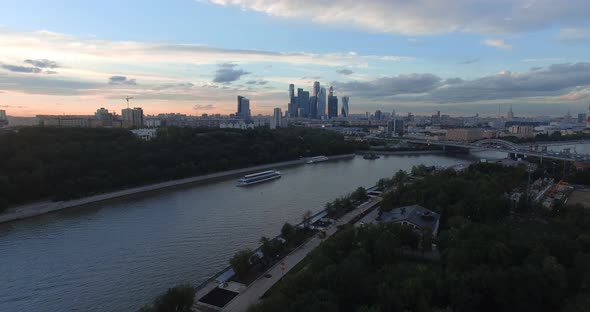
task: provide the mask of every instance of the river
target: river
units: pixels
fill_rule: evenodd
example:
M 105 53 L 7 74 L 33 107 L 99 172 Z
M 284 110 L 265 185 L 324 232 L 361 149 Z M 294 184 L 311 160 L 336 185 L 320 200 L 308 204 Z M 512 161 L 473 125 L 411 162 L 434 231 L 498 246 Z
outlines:
M 327 201 L 351 191 L 360 186 L 371 186 L 380 178 L 392 176 L 398 169 L 407 170 L 418 164 L 445 166 L 465 163 L 482 158 L 506 157 L 501 153 L 485 152 L 459 158 L 439 154 L 386 156 L 376 160 L 358 158 L 282 168 L 283 178 L 246 188 L 235 187 L 235 178 L 204 184 L 100 203 L 0 225 L 0 311 L 48 312 L 53 311 L 135 311 L 167 288 L 182 283 L 198 284 L 228 265 L 228 260 L 236 250 L 247 247 L 255 248 L 261 235 L 276 236 L 285 220 L 297 224 L 306 210 L 319 211 Z

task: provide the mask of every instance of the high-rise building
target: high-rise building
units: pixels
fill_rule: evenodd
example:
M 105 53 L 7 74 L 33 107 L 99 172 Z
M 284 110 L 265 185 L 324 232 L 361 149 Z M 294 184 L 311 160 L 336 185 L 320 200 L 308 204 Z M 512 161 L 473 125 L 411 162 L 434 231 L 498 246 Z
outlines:
M 294 97 L 295 96 L 294 89 L 294 84 L 290 84 L 289 87 L 289 95 L 290 99 Z
M 297 108 L 298 110 L 297 102 L 297 98 L 295 95 L 295 88 L 294 84 L 290 84 L 289 87 L 289 93 L 288 114 L 291 117 L 296 117 L 297 115 Z
M 274 108 L 273 113 L 270 124 L 270 129 L 274 129 L 282 127 L 282 112 L 280 108 Z
M 237 109 L 236 116 L 241 116 L 242 110 L 241 112 L 241 107 L 242 99 L 246 98 L 242 96 L 239 96 L 238 94 L 237 99 Z
M 103 127 L 112 127 L 113 125 L 113 121 L 114 117 L 112 113 L 109 113 L 107 109 L 103 108 L 98 108 L 95 114 L 96 119 L 100 120 Z
M 235 115 L 240 118 L 242 118 L 248 122 L 251 118 L 250 102 L 248 98 L 243 97 L 242 96 L 240 100 L 239 113 Z
M 317 115 L 319 119 L 321 119 L 325 118 L 326 114 L 326 100 L 327 100 L 326 96 L 327 96 L 325 88 L 321 87 L 317 98 Z
M 6 111 L 4 110 L 0 110 L 0 121 L 6 121 L 7 119 L 6 115 Z
M 394 108 L 392 111 L 392 118 L 395 118 L 396 116 L 396 111 Z
M 590 105 L 589 105 L 587 117 L 587 128 L 590 128 Z
M 586 120 L 587 119 L 587 115 L 584 113 L 579 113 L 577 117 L 577 123 L 583 124 Z
M 309 117 L 310 109 L 309 100 L 310 96 L 309 91 L 303 91 L 303 89 L 302 89 L 298 89 L 298 107 L 302 108 L 303 114 L 303 116 L 298 116 L 301 117 Z M 301 92 L 299 92 L 299 90 L 301 90 Z
M 512 108 L 512 106 L 510 106 L 510 108 L 507 114 L 507 120 L 513 120 L 514 118 L 514 114 Z
M 309 110 L 308 117 L 313 119 L 317 118 L 318 107 L 317 102 L 317 96 L 311 96 L 309 100 Z
M 329 91 L 328 97 L 329 96 L 333 96 L 333 92 L 334 94 L 333 90 L 333 86 L 330 86 Z
M 320 83 L 317 81 L 315 81 L 313 87 L 313 91 L 312 96 L 316 96 L 317 97 L 320 91 Z
M 380 110 L 376 110 L 374 116 L 375 120 L 381 120 L 382 118 L 382 112 Z
M 333 95 L 329 95 L 328 98 L 328 117 L 330 118 L 334 118 L 338 116 L 338 99 L 337 97 Z M 332 90 L 330 93 L 333 94 Z
M 341 97 L 342 101 L 341 112 L 341 116 L 347 118 L 345 117 L 349 117 L 349 98 L 348 96 L 345 96 Z
M 144 117 L 142 108 L 138 107 L 132 108 L 134 109 L 129 108 L 123 109 L 121 114 L 122 118 L 126 123 L 126 126 L 131 127 L 139 128 L 143 127 L 144 122 Z

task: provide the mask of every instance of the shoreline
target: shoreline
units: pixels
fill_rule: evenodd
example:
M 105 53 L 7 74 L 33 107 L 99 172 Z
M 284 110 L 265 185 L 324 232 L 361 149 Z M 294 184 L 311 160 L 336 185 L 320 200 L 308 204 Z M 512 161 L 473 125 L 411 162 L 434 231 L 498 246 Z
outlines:
M 120 198 L 178 187 L 244 174 L 256 171 L 302 164 L 306 164 L 307 158 L 303 158 L 295 160 L 230 170 L 204 175 L 150 184 L 143 186 L 120 190 L 81 198 L 67 201 L 45 201 L 22 205 L 10 208 L 0 214 L 0 223 L 4 223 L 19 220 L 30 218 L 41 215 L 62 210 Z M 338 160 L 356 157 L 356 154 L 345 154 L 343 155 L 328 156 L 329 160 Z
M 429 150 L 407 151 L 390 151 L 368 150 L 361 150 L 356 152 L 356 154 L 361 155 L 371 154 L 372 153 L 378 155 L 407 155 L 426 154 L 441 154 L 446 152 L 443 150 Z

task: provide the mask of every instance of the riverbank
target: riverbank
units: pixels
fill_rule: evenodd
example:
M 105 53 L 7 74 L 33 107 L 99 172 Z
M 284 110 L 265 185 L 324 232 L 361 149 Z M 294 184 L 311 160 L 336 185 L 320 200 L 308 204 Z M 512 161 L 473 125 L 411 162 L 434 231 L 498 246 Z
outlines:
M 219 172 L 211 174 L 151 184 L 144 186 L 117 191 L 66 201 L 48 201 L 40 202 L 13 207 L 8 209 L 0 215 L 0 223 L 29 218 L 49 213 L 71 208 L 78 207 L 94 203 L 156 191 L 210 181 L 217 179 L 240 175 L 258 171 L 290 166 L 302 164 L 305 164 L 306 158 L 295 160 L 256 166 Z M 353 158 L 356 154 L 347 154 L 343 155 L 329 156 L 329 160 L 335 160 Z
M 386 155 L 407 155 L 428 154 L 442 154 L 446 152 L 442 150 L 425 150 L 403 151 L 390 151 L 368 150 L 359 150 L 361 151 L 356 151 L 356 154 L 361 155 L 369 154 Z

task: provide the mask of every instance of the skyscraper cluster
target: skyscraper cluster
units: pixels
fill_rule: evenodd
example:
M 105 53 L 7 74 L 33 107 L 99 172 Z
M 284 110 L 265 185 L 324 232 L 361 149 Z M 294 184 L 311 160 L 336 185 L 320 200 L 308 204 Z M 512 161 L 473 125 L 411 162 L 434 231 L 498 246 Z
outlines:
M 311 96 L 308 91 L 298 87 L 296 94 L 294 84 L 289 84 L 289 100 L 287 114 L 291 117 L 299 117 L 317 119 L 333 118 L 338 116 L 338 99 L 334 94 L 333 87 L 330 87 L 329 95 L 326 92 L 326 88 L 322 87 L 318 81 L 313 84 Z M 345 117 L 349 117 L 349 109 L 348 105 L 349 101 L 349 97 L 343 97 L 343 104 L 341 116 Z

